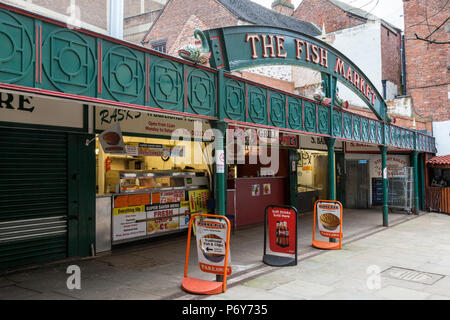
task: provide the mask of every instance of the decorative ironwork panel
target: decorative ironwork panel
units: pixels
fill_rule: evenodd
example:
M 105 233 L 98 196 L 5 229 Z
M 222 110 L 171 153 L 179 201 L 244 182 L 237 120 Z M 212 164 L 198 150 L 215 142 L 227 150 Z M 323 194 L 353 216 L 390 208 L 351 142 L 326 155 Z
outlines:
M 376 121 L 376 141 L 378 144 L 382 144 L 383 142 L 383 124 L 380 123 Z
M 302 101 L 294 98 L 292 97 L 288 97 L 288 128 L 298 130 L 303 130 L 302 107 Z
M 309 101 L 304 101 L 304 130 L 310 132 L 316 132 L 317 128 L 316 129 L 317 124 L 316 117 L 316 104 Z
M 348 139 L 352 139 L 352 132 L 353 128 L 352 123 L 352 115 L 347 113 L 343 113 L 343 120 L 344 130 L 343 128 L 344 134 L 344 138 Z
M 318 105 L 318 129 L 319 133 L 329 135 L 330 133 L 330 109 L 327 107 L 320 105 Z
M 224 104 L 225 112 L 228 118 L 232 120 L 245 121 L 245 83 L 232 79 L 225 79 L 225 100 Z
M 364 141 L 369 141 L 369 120 L 366 118 L 361 118 L 361 123 L 362 129 L 361 131 L 362 135 L 361 139 Z
M 397 127 L 396 130 L 396 135 L 397 141 L 396 146 L 401 147 L 402 145 L 402 134 L 401 129 Z
M 396 133 L 396 128 L 394 126 L 390 126 L 390 137 L 391 145 L 396 146 L 397 146 Z
M 9 83 L 14 83 L 20 81 L 29 74 L 31 80 L 33 62 L 35 61 L 35 55 L 32 54 L 36 52 L 30 32 L 25 23 L 24 18 L 20 19 L 15 15 L 4 10 L 0 10 L 0 82 Z
M 333 135 L 337 137 L 342 137 L 342 117 L 343 113 L 339 111 L 335 110 L 333 112 Z
M 357 116 L 358 115 L 353 115 L 353 139 L 356 140 L 361 140 L 361 117 Z
M 132 103 L 139 103 L 143 104 L 144 101 L 142 92 L 144 88 L 144 70 L 143 65 L 144 55 L 137 51 L 123 46 L 116 45 L 109 48 L 103 56 L 103 80 L 104 86 L 114 100 Z
M 96 66 L 97 60 L 93 51 L 90 46 L 92 45 L 85 36 L 81 36 L 78 32 L 70 30 L 60 29 L 52 32 L 48 35 L 43 43 L 42 49 L 44 53 L 42 62 L 44 71 L 46 76 L 51 83 L 58 91 L 75 94 L 82 94 L 91 88 L 97 75 Z
M 183 111 L 184 84 L 183 79 L 183 68 L 181 64 L 167 59 L 156 58 L 150 61 L 149 71 L 149 90 L 151 98 L 151 106 L 156 106 L 163 109 Z
M 388 125 L 384 125 L 384 130 L 385 144 L 387 145 L 391 145 L 391 141 L 390 130 L 391 127 Z
M 286 97 L 278 92 L 269 91 L 270 113 L 270 118 L 269 125 L 277 127 L 282 127 L 280 128 L 286 127 Z
M 376 143 L 376 122 L 372 120 L 369 120 L 369 142 Z
M 265 89 L 258 87 L 248 85 L 248 117 L 247 121 L 257 124 L 267 124 L 267 94 Z
M 200 115 L 213 116 L 215 112 L 215 106 L 216 102 L 215 95 L 215 79 L 214 74 L 205 71 L 200 69 L 193 69 L 189 72 L 188 81 L 188 101 L 189 111 L 196 114 Z

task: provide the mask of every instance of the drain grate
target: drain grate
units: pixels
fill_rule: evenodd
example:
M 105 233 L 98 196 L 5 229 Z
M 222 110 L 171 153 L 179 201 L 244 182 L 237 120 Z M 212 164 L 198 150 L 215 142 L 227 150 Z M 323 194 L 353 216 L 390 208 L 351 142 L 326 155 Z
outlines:
M 424 284 L 431 285 L 445 277 L 445 275 L 425 272 L 409 269 L 398 267 L 392 267 L 380 273 L 381 275 L 396 279 L 401 280 L 409 281 Z

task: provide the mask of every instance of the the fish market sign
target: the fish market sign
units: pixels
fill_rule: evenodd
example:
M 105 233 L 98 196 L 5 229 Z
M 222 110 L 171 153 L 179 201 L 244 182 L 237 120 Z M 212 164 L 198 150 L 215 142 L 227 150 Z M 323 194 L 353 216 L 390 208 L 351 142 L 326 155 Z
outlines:
M 285 64 L 290 65 L 299 65 L 315 69 L 338 79 L 358 95 L 380 119 L 385 119 L 386 113 L 386 106 L 381 96 L 370 81 L 359 68 L 341 53 L 326 43 L 307 35 L 289 30 L 280 28 L 257 26 L 238 26 L 209 30 L 204 33 L 208 35 L 212 54 L 210 60 L 211 67 L 223 68 L 229 71 L 263 65 Z

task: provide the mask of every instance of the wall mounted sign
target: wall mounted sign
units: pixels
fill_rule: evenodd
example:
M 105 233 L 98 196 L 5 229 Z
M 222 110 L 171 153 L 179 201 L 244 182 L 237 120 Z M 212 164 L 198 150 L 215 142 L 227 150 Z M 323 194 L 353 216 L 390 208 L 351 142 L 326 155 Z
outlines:
M 297 210 L 291 206 L 281 206 L 271 205 L 265 208 L 264 249 L 263 262 L 269 265 L 278 266 L 297 265 Z M 267 250 L 266 241 L 269 243 L 269 250 Z
M 121 129 L 119 123 L 117 123 L 112 126 L 101 133 L 98 137 L 101 145 L 105 153 L 116 154 L 125 154 L 127 153 L 123 139 Z
M 315 69 L 335 77 L 357 94 L 368 106 L 380 120 L 384 120 L 386 116 L 386 105 L 382 97 L 375 87 L 359 68 L 340 52 L 326 43 L 308 35 L 281 28 L 258 26 L 235 26 L 208 30 L 204 32 L 209 39 L 209 45 L 211 49 L 210 65 L 215 68 L 223 68 L 228 71 L 232 71 L 262 65 L 275 65 L 279 64 L 298 65 Z
M 101 131 L 116 123 L 120 123 L 123 132 L 160 136 L 171 137 L 175 130 L 180 129 L 175 133 L 181 137 L 187 137 L 208 140 L 212 139 L 211 126 L 207 121 L 201 120 L 194 120 L 170 115 L 156 114 L 125 109 L 103 107 L 95 106 L 95 129 Z
M 7 122 L 30 124 L 76 128 L 83 128 L 83 104 L 75 101 L 53 99 L 37 96 L 20 95 L 6 92 L 0 92 L 0 121 Z

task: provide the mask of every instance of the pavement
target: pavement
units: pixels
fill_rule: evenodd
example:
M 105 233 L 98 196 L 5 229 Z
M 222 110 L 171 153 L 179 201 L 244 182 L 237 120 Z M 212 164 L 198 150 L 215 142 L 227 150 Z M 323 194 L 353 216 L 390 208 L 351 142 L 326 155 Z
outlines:
M 289 267 L 271 267 L 262 263 L 263 243 L 263 224 L 241 228 L 233 232 L 231 238 L 231 264 L 234 272 L 228 279 L 226 293 L 210 296 L 188 294 L 180 288 L 183 276 L 186 247 L 186 234 L 168 236 L 112 248 L 112 252 L 85 259 L 71 259 L 0 273 L 0 300 L 218 300 L 276 300 L 363 299 L 367 300 L 396 299 L 450 299 L 450 215 L 434 213 L 423 213 L 416 215 L 393 213 L 389 215 L 390 228 L 381 227 L 381 210 L 355 210 L 345 209 L 343 224 L 343 249 L 330 251 L 316 249 L 311 246 L 313 213 L 302 214 L 299 218 L 299 236 L 298 265 Z M 189 276 L 212 280 L 215 276 L 199 271 L 195 248 L 192 246 L 189 262 Z M 72 272 L 67 272 L 70 266 L 78 266 L 80 273 L 79 287 L 69 289 L 68 284 L 73 283 Z

